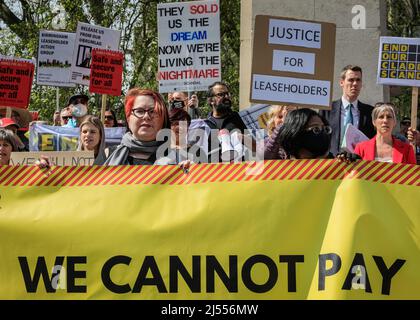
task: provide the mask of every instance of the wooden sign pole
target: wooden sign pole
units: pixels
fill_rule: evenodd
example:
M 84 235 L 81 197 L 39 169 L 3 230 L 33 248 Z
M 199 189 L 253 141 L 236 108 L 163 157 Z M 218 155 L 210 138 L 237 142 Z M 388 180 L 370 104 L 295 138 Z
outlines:
M 105 94 L 102 95 L 102 99 L 101 116 L 101 122 L 104 123 L 105 115 L 106 106 L 107 100 L 107 95 Z
M 411 114 L 411 127 L 412 129 L 416 129 L 417 125 L 417 119 L 418 101 L 418 87 L 412 87 L 412 95 Z M 414 142 L 414 149 L 416 152 L 416 147 Z

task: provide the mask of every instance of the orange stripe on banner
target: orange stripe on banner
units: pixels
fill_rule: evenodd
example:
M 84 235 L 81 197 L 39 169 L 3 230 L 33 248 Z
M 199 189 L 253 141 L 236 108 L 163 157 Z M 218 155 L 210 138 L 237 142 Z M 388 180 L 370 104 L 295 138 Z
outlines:
M 270 177 L 273 172 L 281 166 L 282 161 L 270 160 L 266 160 L 265 162 L 264 160 L 265 166 L 263 173 L 261 174 L 261 178 L 262 180 L 266 180 Z
M 289 162 L 285 160 L 281 160 L 280 162 L 279 160 L 279 165 L 276 165 L 269 173 L 265 178 L 265 180 L 274 180 L 276 176 L 277 177 L 283 172 L 285 167 L 287 167 Z
M 288 160 L 282 160 L 284 163 L 280 169 L 273 173 L 270 179 L 271 180 L 277 180 L 280 175 L 285 173 L 287 169 L 292 163 L 292 161 Z
M 63 185 L 70 186 L 75 186 L 79 181 L 79 180 L 83 178 L 86 173 L 90 170 L 90 167 L 83 167 L 83 169 L 79 171 L 69 179 L 63 181 Z M 87 168 L 89 169 L 84 169 Z
M 11 168 L 11 166 L 1 165 L 3 166 L 0 166 L 1 169 L 0 174 L 0 182 L 4 177 L 5 173 L 9 170 L 13 170 Z
M 138 173 L 127 183 L 130 184 L 139 184 L 143 177 L 147 176 L 147 175 L 149 171 L 153 171 L 153 166 L 143 166 L 139 168 Z
M 11 182 L 10 180 L 7 185 L 13 185 L 13 184 L 18 182 L 22 180 L 26 175 L 26 170 L 22 170 L 22 171 L 16 173 Z M 26 165 L 24 169 L 27 169 Z
M 102 184 L 105 185 L 106 185 L 112 180 L 123 170 L 124 170 L 125 166 L 117 166 L 116 165 L 115 170 L 109 171 L 111 172 L 107 174 L 107 178 L 104 180 Z
M 322 168 L 318 174 L 314 177 L 315 180 L 319 180 L 323 175 L 329 172 L 329 170 L 333 169 L 335 162 L 329 161 L 328 161 L 326 166 Z
M 255 163 L 254 161 L 254 166 L 252 168 L 254 174 L 255 171 L 255 174 L 253 178 L 253 181 L 262 181 L 266 180 L 264 177 L 270 168 L 275 167 L 275 161 L 268 161 L 270 162 L 262 161 L 256 161 Z
M 95 175 L 97 174 L 100 169 L 100 166 L 94 166 L 87 175 L 81 178 L 76 185 L 77 186 L 81 186 L 86 185 L 85 183 Z
M 401 181 L 400 180 L 400 184 L 406 184 L 407 181 L 414 176 L 416 176 L 416 166 L 413 166 L 412 170 L 413 168 L 412 172 L 408 173 L 407 177 L 405 178 Z
M 370 162 L 367 168 L 368 168 L 368 169 L 361 173 L 358 178 L 361 179 L 362 179 L 372 171 L 375 167 L 379 166 L 380 162 L 379 162 L 373 161 L 375 162 Z M 365 178 L 364 180 L 366 180 Z
M 343 163 L 342 164 L 342 168 L 339 168 L 339 169 L 334 175 L 331 179 L 332 180 L 338 180 L 343 179 L 346 174 L 347 176 L 348 172 L 349 164 Z M 352 168 L 355 166 L 351 166 Z
M 10 178 L 3 184 L 6 186 L 7 186 L 15 180 L 26 168 L 25 166 L 21 166 L 11 174 L 7 177 Z
M 412 185 L 416 183 L 416 182 L 420 182 L 420 166 L 417 166 L 416 171 L 416 173 L 414 175 L 413 179 L 412 179 L 406 184 L 411 185 Z
M 241 165 L 236 163 L 232 165 L 230 169 L 226 170 L 225 173 L 220 176 L 219 182 L 223 182 L 227 180 L 232 174 L 234 171 L 238 169 Z
M 371 174 L 366 177 L 366 180 L 371 180 L 373 177 L 374 176 L 382 169 L 388 164 L 384 162 L 380 164 L 375 170 L 370 170 L 372 171 Z
M 343 163 L 339 161 L 335 160 L 337 161 L 334 161 L 330 168 L 323 178 L 323 180 L 327 180 L 328 179 L 332 180 L 332 178 L 330 178 L 336 170 L 340 170 L 343 166 Z
M 62 175 L 60 174 L 64 169 L 64 167 L 60 166 L 54 166 L 56 167 L 52 167 L 48 174 L 43 177 L 37 184 L 34 185 L 39 186 L 45 186 L 46 184 L 47 183 L 58 174 L 58 175 Z
M 64 175 L 52 185 L 55 186 L 62 185 L 66 185 L 65 180 L 66 182 L 70 180 L 77 175 L 80 171 L 84 170 L 85 167 L 79 167 L 73 168 L 75 167 L 70 167 L 69 173 L 67 173 L 71 176 L 65 175 Z
M 136 180 L 146 172 L 151 169 L 149 166 L 136 166 L 131 175 L 127 180 L 128 181 L 127 184 L 130 185 L 135 183 Z
M 327 164 L 329 160 L 327 159 L 322 159 L 316 166 L 313 170 L 310 171 L 308 176 L 305 179 L 307 180 L 311 178 L 312 178 L 312 176 L 319 172 L 322 172 L 323 170 L 324 165 L 326 165 Z M 299 176 L 298 179 L 301 179 Z
M 159 168 L 159 170 L 152 175 L 149 179 L 145 181 L 145 184 L 155 184 L 161 180 L 167 173 L 175 169 L 178 170 L 182 171 L 182 169 L 176 165 L 172 165 L 168 166 Z
M 118 185 L 124 185 L 128 184 L 127 181 L 135 175 L 140 169 L 141 168 L 131 167 L 130 166 L 130 171 L 125 174 L 123 179 L 120 179 Z
M 199 166 L 193 164 L 189 170 L 191 171 L 189 172 L 194 172 L 194 175 L 191 175 L 191 177 L 186 183 L 186 184 L 190 184 L 191 183 L 200 175 L 207 170 L 208 170 L 209 166 L 208 164 L 202 164 Z M 176 174 L 176 172 L 174 172 L 170 175 L 172 176 Z M 166 181 L 166 180 L 167 179 L 163 180 Z
M 224 164 L 220 163 L 214 163 L 216 164 L 211 164 L 211 168 L 203 177 L 199 182 L 204 183 L 205 183 L 210 180 L 210 179 L 216 175 L 217 175 L 220 170 L 223 170 L 222 165 Z
M 313 171 L 316 166 L 315 162 L 311 160 L 308 164 L 308 166 L 303 171 L 303 167 L 299 175 L 298 174 L 296 180 L 302 180 L 305 175 L 307 175 L 309 171 Z
M 216 163 L 218 164 L 213 164 L 215 169 L 211 170 L 211 174 L 209 171 L 209 174 L 204 178 L 203 178 L 201 182 L 204 183 L 205 183 L 213 177 L 219 174 L 220 173 L 218 172 L 223 170 L 223 164 L 221 163 Z
M 90 186 L 90 185 L 94 185 L 99 178 L 100 178 L 102 174 L 107 172 L 107 168 L 109 167 L 98 166 L 94 166 L 100 168 L 92 175 L 88 181 L 86 181 L 85 185 Z
M 20 177 L 22 178 L 16 179 L 16 180 L 12 185 L 12 186 L 16 186 L 20 183 L 24 181 L 25 181 L 25 177 L 27 180 L 29 175 L 30 177 L 36 170 L 40 170 L 35 166 L 29 166 L 28 168 L 27 166 L 27 171 Z
M 39 169 L 35 166 L 27 166 L 25 172 L 24 170 L 20 176 L 20 177 L 14 179 L 14 182 L 10 185 L 14 186 L 18 185 L 21 182 L 25 180 L 25 178 L 27 178 L 30 173 L 35 171 L 35 169 Z
M 384 176 L 381 181 L 378 182 L 384 183 L 388 181 L 390 179 L 395 176 L 395 175 L 399 170 L 401 166 L 402 165 L 397 164 L 393 164 L 390 169 L 388 175 Z M 380 180 L 379 178 L 378 180 Z
M 298 167 L 299 167 L 300 163 L 300 161 L 296 161 L 286 160 L 289 161 L 292 165 L 280 178 L 280 180 L 283 180 L 287 178 L 293 171 L 294 170 Z
M 36 181 L 32 181 L 31 184 L 35 186 L 40 186 L 44 184 L 47 180 L 53 174 L 57 171 L 58 171 L 59 167 L 52 167 L 47 171 L 38 179 Z
M 24 186 L 29 185 L 29 183 L 27 183 L 37 175 L 41 175 L 42 173 L 40 169 L 38 167 L 34 166 L 33 165 L 34 170 L 31 170 L 32 173 L 28 175 L 26 179 L 21 182 L 20 186 Z
M 219 180 L 220 176 L 225 172 L 227 167 L 226 163 L 222 163 L 216 173 L 214 173 L 212 177 L 207 181 L 212 182 L 216 182 L 214 181 Z
M 404 171 L 400 173 L 395 179 L 390 182 L 392 184 L 393 184 L 405 175 L 411 168 L 411 166 L 409 166 L 403 170 Z
M 230 182 L 235 181 L 240 181 L 239 178 L 241 176 L 247 173 L 247 170 L 250 168 L 247 166 L 241 166 L 240 165 L 239 170 L 236 171 L 226 180 Z
M 0 184 L 3 184 L 5 180 L 7 180 L 13 173 L 13 166 L 8 166 L 7 165 L 6 170 L 3 171 L 1 177 L 2 175 L 2 179 L 0 180 Z
M 99 176 L 95 179 L 94 185 L 104 185 L 103 181 L 108 177 L 110 176 L 110 174 L 118 170 L 119 167 L 117 166 L 108 166 L 110 167 L 106 167 L 106 169 L 101 172 Z
M 289 176 L 288 180 L 290 180 L 294 179 L 294 177 L 298 175 L 301 170 L 305 168 L 310 162 L 312 160 L 307 159 L 306 160 L 302 160 L 300 163 L 298 170 L 296 170 Z
M 189 184 L 193 181 L 195 176 L 200 172 L 201 172 L 200 168 L 197 168 L 200 166 L 194 165 L 189 169 L 189 173 L 187 174 L 186 175 L 186 179 L 185 179 L 183 184 Z M 183 174 L 185 174 L 184 171 Z
M 349 174 L 348 177 L 350 179 L 356 179 L 360 173 L 364 170 L 369 167 L 370 163 L 369 161 L 360 161 L 358 165 L 354 170 L 354 171 Z
M 262 176 L 264 172 L 265 164 L 265 162 L 263 161 L 256 161 L 254 162 L 249 162 L 248 165 L 247 169 L 248 168 L 245 172 L 246 177 L 245 181 L 255 181 L 259 180 Z
M 67 174 L 71 169 L 71 167 L 59 167 L 63 169 L 59 170 L 58 170 L 53 173 L 50 175 L 50 179 L 43 185 L 47 186 L 50 186 L 55 180 L 60 178 L 62 176 L 66 176 Z
M 140 183 L 144 184 L 144 181 L 148 179 L 154 172 L 158 170 L 158 166 L 156 165 L 152 165 L 150 170 L 143 175 L 137 179 L 136 184 L 140 184 Z
M 50 169 L 40 169 L 39 174 L 34 177 L 35 178 L 30 181 L 29 181 L 28 185 L 31 186 L 35 185 L 38 180 L 40 179 L 42 180 L 46 175 L 47 177 L 50 171 L 54 169 L 52 168 Z
M 166 184 L 172 179 L 175 177 L 175 179 L 179 178 L 177 177 L 183 174 L 182 170 L 176 171 L 178 170 L 175 170 L 169 174 L 166 178 L 162 180 L 160 184 Z M 196 165 L 192 165 L 191 169 L 190 170 L 192 170 L 192 168 Z
M 119 181 L 125 178 L 127 173 L 131 171 L 132 167 L 128 165 L 125 165 L 119 172 L 115 174 L 113 179 L 107 184 L 112 185 L 114 185 Z
M 68 171 L 68 167 L 57 167 L 60 169 L 53 171 L 55 172 L 51 173 L 47 180 L 45 181 L 43 185 L 45 186 L 49 186 L 55 179 L 62 175 L 67 169 Z

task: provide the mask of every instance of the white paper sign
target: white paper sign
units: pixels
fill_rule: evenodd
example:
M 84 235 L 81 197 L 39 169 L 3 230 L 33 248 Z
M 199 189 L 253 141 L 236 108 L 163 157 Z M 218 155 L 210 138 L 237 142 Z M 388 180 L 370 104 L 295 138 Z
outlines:
M 220 81 L 221 77 L 220 48 L 220 8 L 218 0 L 210 0 L 208 1 L 199 1 L 158 4 L 157 10 L 158 20 L 158 43 L 159 63 L 158 67 L 159 93 L 177 91 L 206 91 L 209 85 L 216 81 Z
M 93 48 L 97 48 L 113 50 L 119 50 L 120 35 L 120 31 L 80 22 L 78 22 L 71 71 L 71 80 L 69 81 L 88 86 L 89 84 L 91 57 L 91 52 Z
M 355 148 L 358 143 L 369 140 L 369 139 L 364 133 L 357 129 L 354 125 L 348 124 L 346 128 L 344 138 L 342 143 L 341 148 L 345 149 L 350 152 L 353 153 Z
M 273 50 L 273 70 L 291 72 L 314 74 L 315 66 L 315 54 L 311 53 L 298 52 L 294 51 L 278 50 Z
M 330 89 L 331 85 L 330 81 L 315 80 L 263 75 L 255 74 L 252 80 L 252 99 L 270 101 L 278 101 L 289 102 L 313 105 L 329 106 L 330 96 Z
M 270 19 L 269 26 L 268 43 L 273 44 L 278 44 L 311 48 L 321 48 L 321 24 L 312 23 L 308 22 L 274 19 Z
M 70 82 L 71 65 L 72 61 L 75 38 L 75 33 L 62 32 L 43 30 L 41 30 L 39 34 L 38 59 L 37 70 L 37 78 L 36 80 L 38 85 L 44 85 L 66 87 L 73 87 L 76 85 Z

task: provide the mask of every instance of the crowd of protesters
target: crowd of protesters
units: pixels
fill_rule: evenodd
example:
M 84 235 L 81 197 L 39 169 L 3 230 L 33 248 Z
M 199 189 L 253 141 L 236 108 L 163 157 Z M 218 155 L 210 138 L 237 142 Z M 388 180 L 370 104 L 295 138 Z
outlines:
M 211 109 L 207 117 L 200 117 L 198 96 L 182 92 L 169 92 L 167 104 L 160 93 L 149 89 L 133 88 L 126 93 L 124 107 L 127 130 L 118 146 L 107 147 L 105 141 L 105 128 L 121 126 L 114 111 L 108 106 L 105 111 L 103 123 L 98 116 L 88 114 L 88 96 L 81 94 L 71 97 L 65 107 L 54 114 L 53 125 L 80 128 L 78 151 L 86 150 L 94 152 L 94 165 L 123 165 L 180 164 L 184 169 L 189 167 L 191 163 L 224 161 L 229 162 L 249 160 L 248 156 L 263 152 L 258 159 L 303 159 L 336 158 L 347 161 L 357 159 L 396 163 L 419 164 L 420 148 L 420 134 L 413 128 L 408 117 L 400 119 L 400 129 L 395 131 L 398 123 L 397 108 L 390 103 L 378 103 L 373 107 L 358 100 L 362 86 L 362 68 L 350 65 L 343 68 L 340 79 L 340 84 L 343 93 L 340 99 L 333 102 L 331 110 L 315 110 L 296 106 L 280 105 L 272 106 L 268 111 L 267 135 L 263 142 L 263 148 L 256 147 L 259 142 L 248 130 L 239 114 L 232 110 L 231 93 L 227 83 L 217 82 L 208 87 L 207 102 Z M 10 154 L 14 151 L 28 151 L 28 139 L 21 128 L 28 128 L 31 119 L 27 110 L 13 108 L 8 115 L 3 107 L 0 111 L 0 165 L 10 164 Z M 341 149 L 348 125 L 352 125 L 365 134 L 368 139 L 354 146 L 353 153 Z M 215 134 L 206 135 L 191 142 L 188 132 L 192 120 L 202 119 L 200 125 Z M 42 157 L 40 166 L 50 166 L 47 157 Z

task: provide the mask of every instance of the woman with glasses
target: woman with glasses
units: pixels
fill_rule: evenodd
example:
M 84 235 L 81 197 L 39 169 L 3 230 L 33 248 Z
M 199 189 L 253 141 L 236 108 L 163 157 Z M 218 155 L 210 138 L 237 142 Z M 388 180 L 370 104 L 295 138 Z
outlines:
M 104 119 L 104 127 L 118 127 L 118 124 L 115 112 L 112 109 L 108 108 L 105 110 Z
M 164 142 L 155 140 L 160 129 L 169 129 L 170 127 L 168 112 L 163 99 L 160 94 L 152 90 L 146 89 L 134 88 L 129 90 L 125 99 L 125 113 L 127 121 L 128 131 L 123 137 L 121 143 L 109 157 L 104 165 L 124 165 L 128 164 L 135 165 L 153 165 L 157 159 L 156 153 L 158 149 Z
M 416 160 L 413 147 L 408 143 L 401 141 L 392 136 L 392 132 L 396 125 L 396 117 L 394 109 L 391 104 L 384 103 L 375 107 L 372 112 L 372 121 L 376 131 L 376 135 L 371 139 L 357 144 L 354 152 L 364 160 L 374 160 L 382 162 L 416 164 Z
M 105 148 L 105 138 L 104 127 L 102 123 L 99 118 L 95 116 L 90 115 L 86 116 L 80 125 L 80 131 L 79 142 L 77 150 L 80 151 L 88 150 L 89 151 L 94 151 L 94 155 L 95 159 L 93 165 L 103 165 L 106 159 Z
M 304 108 L 303 109 L 291 110 L 287 115 L 283 124 L 280 128 L 276 141 L 284 151 L 289 159 L 307 159 L 332 158 L 332 156 L 329 152 L 332 130 L 327 120 L 312 109 Z

